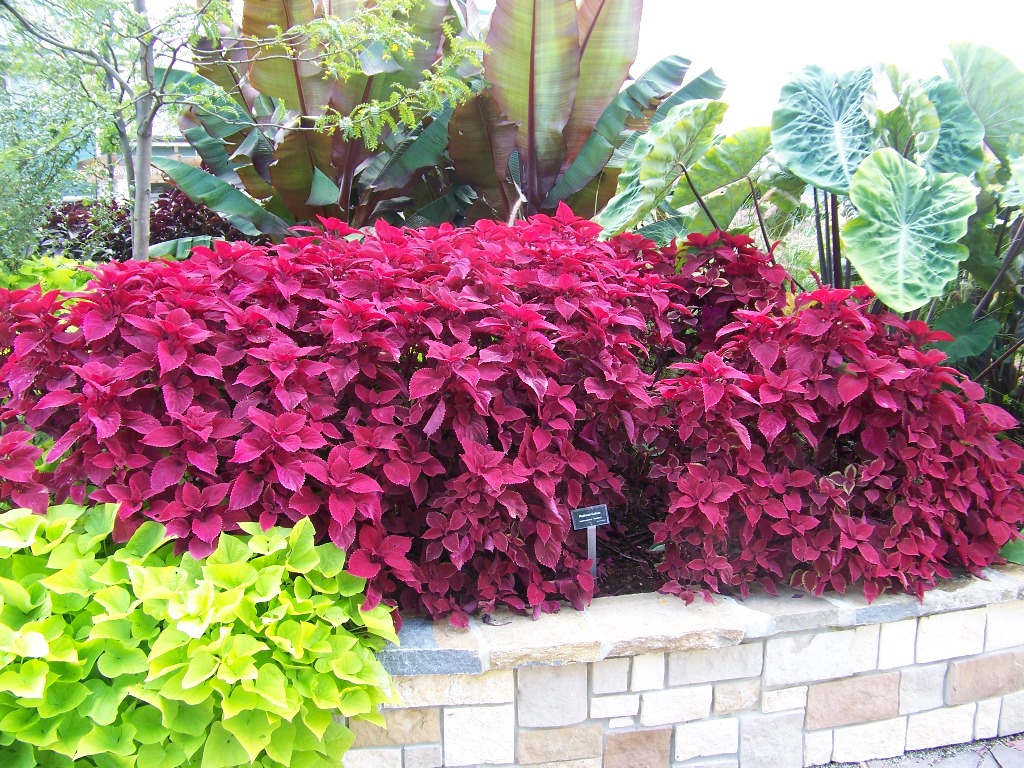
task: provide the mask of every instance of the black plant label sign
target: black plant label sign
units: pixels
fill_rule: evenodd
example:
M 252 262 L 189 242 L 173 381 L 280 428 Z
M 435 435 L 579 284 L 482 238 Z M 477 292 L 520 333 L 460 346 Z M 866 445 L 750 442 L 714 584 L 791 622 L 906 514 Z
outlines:
M 570 512 L 572 520 L 573 530 L 579 530 L 610 524 L 608 506 L 603 504 L 576 509 Z

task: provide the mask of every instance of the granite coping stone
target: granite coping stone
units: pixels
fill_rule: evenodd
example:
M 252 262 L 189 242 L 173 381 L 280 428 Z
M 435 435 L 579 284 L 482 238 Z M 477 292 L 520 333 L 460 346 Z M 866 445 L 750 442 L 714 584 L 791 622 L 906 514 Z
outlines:
M 848 628 L 981 607 L 1017 599 L 1024 591 L 1024 566 L 1006 565 L 985 569 L 983 578 L 963 576 L 941 581 L 919 601 L 912 595 L 883 595 L 869 604 L 860 592 L 819 597 L 780 585 L 777 596 L 754 590 L 746 599 L 716 596 L 711 603 L 699 600 L 687 605 L 677 597 L 653 593 L 596 598 L 583 612 L 565 608 L 558 614 L 545 614 L 536 620 L 499 610 L 486 621 L 471 616 L 469 628 L 454 628 L 444 621 L 434 623 L 418 617 L 405 618 L 400 635 L 400 646 L 389 646 L 378 657 L 392 675 L 468 674 L 540 664 L 584 663 L 640 654 L 718 648 L 793 632 Z

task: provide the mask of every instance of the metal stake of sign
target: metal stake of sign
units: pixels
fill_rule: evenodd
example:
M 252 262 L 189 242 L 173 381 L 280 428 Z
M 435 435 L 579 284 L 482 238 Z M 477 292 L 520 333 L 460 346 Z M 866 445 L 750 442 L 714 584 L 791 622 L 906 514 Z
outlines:
M 588 558 L 592 561 L 591 570 L 592 576 L 596 579 L 597 545 L 596 526 L 587 528 L 587 536 Z
M 600 525 L 606 525 L 610 522 L 607 505 L 604 504 L 572 510 L 570 513 L 574 530 L 586 529 L 587 535 L 588 557 L 592 562 L 591 569 L 592 576 L 596 577 L 597 547 L 596 527 Z

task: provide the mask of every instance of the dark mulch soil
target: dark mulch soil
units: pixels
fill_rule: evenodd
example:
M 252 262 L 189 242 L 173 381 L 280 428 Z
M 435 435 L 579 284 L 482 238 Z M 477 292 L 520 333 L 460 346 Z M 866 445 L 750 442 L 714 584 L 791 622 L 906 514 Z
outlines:
M 664 583 L 664 577 L 657 572 L 655 566 L 661 559 L 661 554 L 650 550 L 653 543 L 653 536 L 648 526 L 657 518 L 642 507 L 631 505 L 627 507 L 617 507 L 610 510 L 611 525 L 598 528 L 597 554 L 598 560 L 596 597 L 657 591 Z M 580 531 L 577 536 L 585 536 Z

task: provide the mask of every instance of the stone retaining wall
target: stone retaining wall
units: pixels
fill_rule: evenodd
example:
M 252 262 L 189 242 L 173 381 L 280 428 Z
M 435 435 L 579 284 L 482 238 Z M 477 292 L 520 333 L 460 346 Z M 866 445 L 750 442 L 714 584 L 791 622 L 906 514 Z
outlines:
M 463 630 L 411 619 L 401 632 L 402 646 L 384 653 L 384 664 L 395 676 L 406 706 L 385 711 L 388 729 L 353 722 L 357 745 L 344 757 L 345 768 L 430 768 L 492 765 L 531 768 L 789 768 L 890 757 L 907 751 L 1024 732 L 1024 569 L 1007 566 L 987 572 L 987 579 L 954 579 L 929 592 L 922 603 L 908 596 L 884 596 L 868 605 L 862 596 L 817 598 L 785 588 L 778 596 L 756 595 L 742 602 L 727 598 L 686 606 L 676 598 L 652 594 L 597 599 L 585 612 L 566 611 L 534 621 L 506 614 Z

